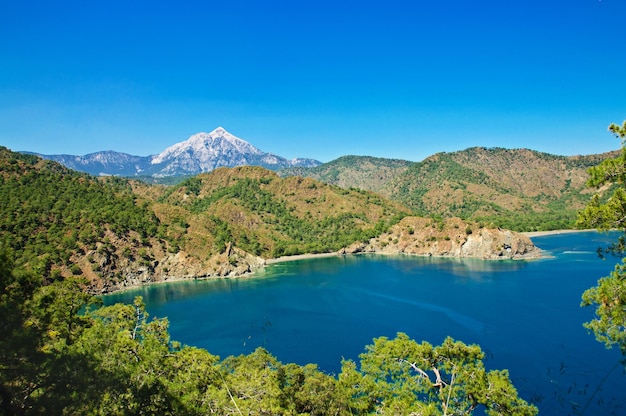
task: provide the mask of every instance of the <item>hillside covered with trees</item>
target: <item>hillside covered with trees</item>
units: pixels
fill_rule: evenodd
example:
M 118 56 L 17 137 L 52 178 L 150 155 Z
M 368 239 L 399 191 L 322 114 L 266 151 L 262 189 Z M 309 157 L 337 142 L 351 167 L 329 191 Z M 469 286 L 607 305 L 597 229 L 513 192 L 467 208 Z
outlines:
M 495 224 L 504 228 L 522 231 L 530 231 L 574 228 L 577 213 L 591 198 L 592 192 L 586 185 L 588 168 L 596 165 L 610 155 L 577 156 L 573 157 L 557 156 L 524 149 L 482 148 L 478 147 L 459 152 L 437 154 L 413 166 L 390 186 L 391 198 L 402 201 L 420 213 L 433 213 L 444 216 L 456 216 Z
M 324 182 L 348 188 L 352 187 L 370 190 L 410 207 L 415 215 L 426 216 L 458 217 L 518 231 L 536 231 L 574 228 L 577 212 L 589 202 L 593 193 L 586 185 L 588 176 L 587 169 L 608 158 L 615 156 L 615 152 L 605 154 L 581 156 L 557 156 L 525 149 L 483 148 L 477 147 L 451 153 L 439 153 L 417 163 L 353 156 L 341 158 L 314 168 L 296 170 L 298 175 L 312 177 Z M 286 175 L 296 172 L 287 170 L 280 173 Z
M 390 182 L 408 170 L 413 163 L 406 160 L 378 158 L 366 156 L 344 156 L 316 167 L 308 168 L 303 167 L 282 169 L 277 173 L 282 176 L 297 176 L 308 177 L 346 189 L 353 188 L 363 189 L 389 196 L 387 190 Z
M 0 152 L 0 240 L 5 249 L 9 250 L 17 267 L 23 267 L 33 270 L 47 282 L 74 275 L 86 275 L 92 278 L 103 277 L 107 272 L 113 280 L 118 276 L 124 266 L 142 267 L 158 252 L 164 251 L 168 245 L 174 244 L 173 240 L 168 239 L 168 227 L 160 222 L 145 200 L 138 199 L 129 181 L 112 177 L 98 179 L 66 168 L 55 162 L 45 161 L 33 156 L 18 154 L 2 148 Z
M 263 259 L 295 254 L 332 252 L 358 241 L 365 241 L 380 234 L 408 213 L 408 209 L 370 192 L 345 189 L 302 178 L 281 179 L 273 172 L 257 167 L 224 168 L 188 179 L 173 187 L 151 185 L 116 177 L 94 177 L 68 169 L 56 163 L 2 149 L 0 153 L 0 236 L 3 245 L 10 250 L 17 266 L 36 270 L 46 282 L 76 275 L 86 276 L 93 292 L 110 291 L 128 284 L 139 284 L 172 276 L 200 276 L 238 274 L 248 272 L 262 264 Z
M 274 172 L 258 167 L 220 168 L 210 173 L 198 175 L 164 191 L 154 208 L 161 220 L 170 223 L 179 221 L 184 217 L 187 222 L 189 243 L 197 234 L 216 235 L 212 245 L 218 251 L 223 250 L 225 243 L 232 241 L 236 246 L 256 255 L 268 258 L 286 255 L 335 251 L 355 241 L 366 240 L 379 234 L 409 212 L 404 206 L 387 200 L 374 193 L 360 190 L 348 190 L 299 177 L 279 178 Z

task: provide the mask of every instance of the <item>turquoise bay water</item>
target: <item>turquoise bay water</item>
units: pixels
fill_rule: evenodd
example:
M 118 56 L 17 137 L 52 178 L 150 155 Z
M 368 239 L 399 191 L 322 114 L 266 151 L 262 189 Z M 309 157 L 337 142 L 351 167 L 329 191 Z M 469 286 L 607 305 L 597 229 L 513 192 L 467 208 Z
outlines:
M 581 324 L 593 317 L 593 310 L 579 308 L 581 294 L 601 277 L 608 275 L 618 260 L 614 258 L 598 259 L 595 249 L 616 239 L 616 235 L 585 232 L 533 238 L 536 245 L 552 254 L 552 258 L 529 261 L 494 261 L 370 255 L 323 258 L 275 264 L 249 278 L 164 283 L 106 296 L 105 303 L 130 302 L 137 295 L 143 296 L 151 317 L 169 317 L 171 338 L 185 344 L 201 347 L 222 357 L 252 352 L 258 346 L 265 347 L 282 362 L 315 363 L 326 372 L 339 373 L 341 357 L 355 359 L 376 336 L 394 337 L 400 330 L 416 340 L 439 344 L 447 335 L 467 343 L 478 343 L 487 354 L 487 368 L 507 368 L 522 397 L 535 403 L 543 414 L 626 414 L 626 379 L 618 350 L 606 350 Z

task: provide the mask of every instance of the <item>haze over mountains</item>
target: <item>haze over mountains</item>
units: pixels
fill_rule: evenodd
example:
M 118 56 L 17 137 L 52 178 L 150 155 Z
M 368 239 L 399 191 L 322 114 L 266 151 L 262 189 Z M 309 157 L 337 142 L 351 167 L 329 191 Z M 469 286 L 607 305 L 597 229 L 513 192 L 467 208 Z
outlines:
M 136 156 L 114 151 L 101 151 L 81 156 L 73 155 L 50 155 L 36 154 L 42 158 L 56 161 L 70 168 L 98 176 L 114 175 L 131 177 L 136 176 L 159 178 L 171 176 L 193 175 L 201 173 L 209 172 L 219 167 L 232 167 L 248 165 L 260 166 L 273 170 L 291 167 L 315 167 L 322 163 L 314 159 L 300 158 L 289 160 L 283 157 L 262 151 L 249 143 L 231 134 L 221 127 L 209 133 L 202 132 L 191 136 L 185 141 L 172 145 L 157 155 L 143 156 Z

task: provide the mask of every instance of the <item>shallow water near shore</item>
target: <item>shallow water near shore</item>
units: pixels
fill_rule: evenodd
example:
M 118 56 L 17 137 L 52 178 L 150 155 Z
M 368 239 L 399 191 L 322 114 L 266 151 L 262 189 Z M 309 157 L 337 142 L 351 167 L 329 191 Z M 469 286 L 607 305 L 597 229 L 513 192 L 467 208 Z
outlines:
M 326 372 L 339 373 L 342 358 L 356 359 L 375 336 L 394 337 L 400 330 L 416 340 L 439 344 L 448 336 L 469 343 L 478 343 L 486 353 L 486 366 L 491 369 L 507 368 L 522 397 L 538 406 L 542 414 L 623 414 L 626 410 L 626 380 L 618 351 L 605 349 L 581 324 L 593 318 L 593 310 L 579 307 L 582 291 L 596 284 L 598 278 L 608 275 L 619 260 L 615 258 L 599 259 L 596 253 L 598 247 L 615 240 L 617 234 L 583 232 L 533 237 L 535 244 L 552 254 L 553 258 L 525 261 L 501 261 L 370 255 L 320 258 L 273 264 L 249 278 L 174 282 L 148 286 L 105 296 L 105 303 L 131 302 L 136 295 L 143 296 L 151 317 L 169 317 L 171 338 L 188 345 L 202 347 L 222 357 L 252 352 L 258 346 L 265 347 L 282 362 L 315 363 Z

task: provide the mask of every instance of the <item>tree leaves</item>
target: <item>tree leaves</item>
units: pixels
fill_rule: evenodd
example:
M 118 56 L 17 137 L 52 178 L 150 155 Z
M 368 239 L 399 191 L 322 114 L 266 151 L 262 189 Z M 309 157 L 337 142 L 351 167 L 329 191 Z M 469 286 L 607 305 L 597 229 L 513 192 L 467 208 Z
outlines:
M 609 276 L 600 279 L 597 286 L 589 289 L 583 293 L 581 306 L 596 306 L 595 319 L 583 325 L 594 333 L 598 341 L 602 342 L 609 348 L 615 345 L 619 347 L 623 355 L 626 357 L 626 263 L 621 263 L 616 266 L 614 270 Z
M 537 409 L 517 396 L 517 392 L 510 381 L 507 371 L 486 371 L 483 362 L 484 354 L 478 345 L 470 345 L 448 338 L 439 346 L 433 346 L 427 342 L 417 343 L 409 338 L 406 334 L 400 333 L 393 340 L 383 337 L 374 340 L 374 344 L 366 347 L 366 352 L 360 356 L 361 362 L 361 374 L 359 375 L 354 364 L 344 363 L 344 370 L 351 381 L 356 393 L 353 398 L 359 410 L 387 414 L 470 414 L 479 406 L 483 406 L 487 414 L 502 414 L 533 415 L 537 413 Z
M 600 187 L 615 184 L 619 186 L 613 193 L 606 202 L 602 202 L 599 195 L 595 195 L 590 203 L 579 215 L 578 222 L 579 226 L 588 226 L 604 230 L 619 229 L 625 233 L 612 245 L 606 251 L 622 256 L 626 251 L 626 149 L 625 145 L 626 135 L 626 120 L 622 126 L 612 124 L 608 129 L 622 141 L 622 153 L 616 158 L 607 160 L 589 170 L 591 177 L 588 183 L 591 186 Z M 604 343 L 608 348 L 616 345 L 620 348 L 622 355 L 626 357 L 626 264 L 623 260 L 608 277 L 599 279 L 597 286 L 589 289 L 583 293 L 581 306 L 585 307 L 590 306 L 595 307 L 595 319 L 583 325 L 595 334 L 597 340 Z M 603 254 L 601 248 L 598 253 Z

